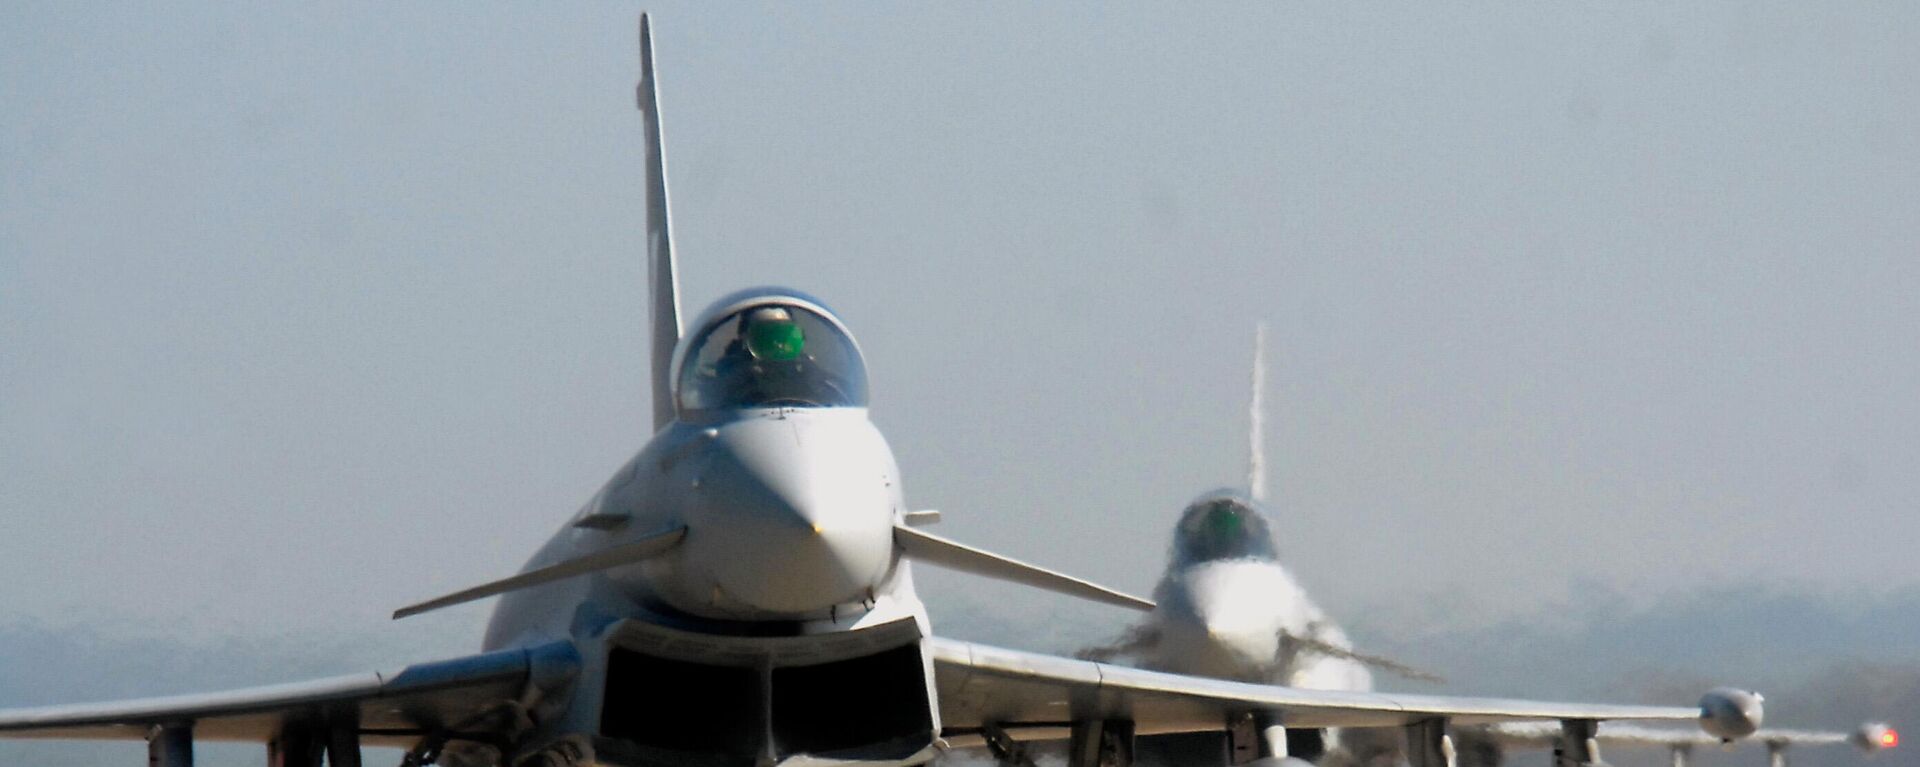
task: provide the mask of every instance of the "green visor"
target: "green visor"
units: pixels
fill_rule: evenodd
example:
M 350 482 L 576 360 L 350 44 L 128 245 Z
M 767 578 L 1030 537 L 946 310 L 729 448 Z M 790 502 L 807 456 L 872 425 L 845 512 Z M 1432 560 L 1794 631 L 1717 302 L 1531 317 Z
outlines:
M 1236 540 L 1241 536 L 1244 523 L 1239 513 L 1231 507 L 1220 505 L 1214 507 L 1209 513 L 1207 521 L 1208 531 L 1216 543 L 1226 544 Z
M 746 342 L 748 349 L 754 358 L 773 361 L 788 361 L 798 358 L 802 353 L 805 341 L 804 334 L 799 326 L 791 320 L 762 320 L 749 323 Z

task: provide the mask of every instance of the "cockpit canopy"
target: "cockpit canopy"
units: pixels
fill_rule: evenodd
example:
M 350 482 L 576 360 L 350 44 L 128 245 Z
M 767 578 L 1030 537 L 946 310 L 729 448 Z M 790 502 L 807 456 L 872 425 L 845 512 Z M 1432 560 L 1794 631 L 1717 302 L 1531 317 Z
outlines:
M 810 302 L 770 295 L 764 300 L 720 304 L 723 313 L 703 323 L 681 357 L 676 393 L 680 412 L 689 413 L 776 407 L 865 407 L 868 403 L 867 377 L 860 353 L 843 327 Z
M 1220 560 L 1249 558 L 1272 560 L 1277 554 L 1266 518 L 1249 499 L 1239 493 L 1221 491 L 1204 495 L 1189 505 L 1182 515 L 1175 532 L 1172 556 L 1176 565 Z

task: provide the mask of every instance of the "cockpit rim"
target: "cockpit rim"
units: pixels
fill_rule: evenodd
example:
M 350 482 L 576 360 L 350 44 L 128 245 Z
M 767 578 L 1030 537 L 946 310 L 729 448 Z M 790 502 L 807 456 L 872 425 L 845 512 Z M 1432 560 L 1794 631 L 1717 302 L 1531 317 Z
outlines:
M 865 365 L 865 354 L 857 338 L 835 312 L 822 301 L 805 292 L 776 286 L 761 286 L 734 291 L 716 300 L 689 324 L 683 326 L 675 347 L 669 368 L 669 379 L 672 383 L 670 394 L 677 414 L 683 417 L 689 414 L 680 408 L 682 371 L 694 340 L 701 338 L 724 320 L 747 308 L 757 305 L 776 303 L 790 305 L 812 312 L 828 323 L 850 343 L 863 369 Z
M 1183 543 L 1189 515 L 1204 507 L 1223 502 L 1239 506 L 1247 510 L 1263 533 L 1255 539 L 1254 552 L 1225 558 L 1232 559 L 1249 557 L 1266 560 L 1277 560 L 1279 556 L 1279 543 L 1274 536 L 1273 521 L 1266 503 L 1244 489 L 1230 486 L 1222 486 L 1198 494 L 1183 507 L 1176 523 L 1174 536 L 1170 544 L 1169 559 L 1173 562 L 1194 563 L 1213 560 L 1208 558 L 1192 559 L 1186 556 Z

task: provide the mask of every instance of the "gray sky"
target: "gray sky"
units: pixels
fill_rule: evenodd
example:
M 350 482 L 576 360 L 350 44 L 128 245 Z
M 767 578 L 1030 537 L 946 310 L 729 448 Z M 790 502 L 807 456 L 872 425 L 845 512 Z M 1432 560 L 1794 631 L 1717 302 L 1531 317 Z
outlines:
M 1645 607 L 1743 583 L 1819 598 L 1872 600 L 1920 587 L 1909 551 L 1920 536 L 1920 193 L 1920 8 L 1910 4 L 1741 3 L 1415 6 L 1336 3 L 1167 8 L 1103 5 L 708 9 L 654 4 L 687 308 L 749 283 L 791 284 L 833 303 L 867 348 L 878 420 L 902 461 L 911 502 L 947 513 L 944 534 L 1142 593 L 1152 586 L 1177 509 L 1195 493 L 1242 477 L 1245 383 L 1254 320 L 1271 321 L 1270 456 L 1282 553 L 1338 616 L 1406 616 L 1434 629 L 1572 611 L 1595 589 Z M 483 606 L 389 626 L 394 606 L 508 573 L 647 436 L 635 6 L 114 7 L 40 3 L 0 11 L 0 549 L 0 622 L 192 641 L 315 633 L 452 653 L 475 644 Z M 980 587 L 1016 613 L 1046 599 Z M 929 590 L 976 589 L 973 580 L 934 576 Z

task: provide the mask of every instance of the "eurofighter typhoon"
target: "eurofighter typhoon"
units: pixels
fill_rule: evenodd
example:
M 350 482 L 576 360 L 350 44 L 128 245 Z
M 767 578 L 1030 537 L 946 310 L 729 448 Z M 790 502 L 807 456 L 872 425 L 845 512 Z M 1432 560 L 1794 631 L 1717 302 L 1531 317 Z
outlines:
M 1375 668 L 1405 678 L 1439 683 L 1441 678 L 1386 658 L 1356 651 L 1346 633 L 1283 565 L 1267 508 L 1265 433 L 1265 324 L 1256 327 L 1249 412 L 1247 477 L 1245 488 L 1224 488 L 1201 494 L 1182 511 L 1174 528 L 1168 565 L 1154 592 L 1156 606 L 1115 643 L 1081 651 L 1078 657 L 1104 661 L 1125 657 L 1146 668 L 1177 673 L 1322 690 L 1372 691 Z M 1290 754 L 1310 761 L 1356 765 L 1392 765 L 1400 762 L 1402 747 L 1398 733 L 1363 729 L 1342 731 L 1295 728 L 1287 732 Z M 1459 733 L 1460 763 L 1469 767 L 1497 766 L 1507 748 L 1566 748 L 1565 733 L 1551 723 L 1513 722 L 1465 728 Z M 1899 733 L 1886 723 L 1870 722 L 1851 732 L 1758 729 L 1749 738 L 1766 745 L 1770 767 L 1784 767 L 1789 746 L 1848 743 L 1869 756 L 1898 744 Z M 1183 765 L 1216 764 L 1248 749 L 1249 732 L 1165 736 L 1140 747 L 1157 761 Z M 1706 731 L 1630 725 L 1608 727 L 1594 737 L 1595 743 L 1670 748 L 1674 767 L 1686 767 L 1692 748 L 1726 740 Z M 1714 693 L 1715 704 L 1753 712 L 1748 719 L 1759 725 L 1759 694 L 1725 688 Z
M 1151 671 L 938 639 L 914 589 L 914 564 L 949 567 L 1131 609 L 1151 610 L 1152 602 L 959 544 L 917 529 L 936 516 L 911 509 L 888 442 L 868 418 L 867 362 L 850 328 L 821 301 L 787 288 L 756 289 L 727 296 L 685 325 L 681 321 L 654 53 L 647 18 L 641 17 L 639 99 L 647 153 L 645 170 L 652 417 L 639 451 L 542 545 L 516 575 L 402 609 L 397 617 L 499 595 L 478 654 L 379 672 L 204 694 L 0 711 L 0 737 L 145 740 L 153 767 L 186 767 L 199 740 L 259 742 L 270 765 L 358 767 L 363 743 L 402 747 L 407 765 L 807 767 L 922 764 L 948 749 L 984 747 L 1010 760 L 1023 739 L 1068 740 L 1071 767 L 1129 764 L 1136 735 L 1217 731 L 1250 724 L 1259 735 L 1255 756 L 1267 765 L 1285 760 L 1287 728 L 1384 727 L 1403 729 L 1413 767 L 1445 767 L 1451 762 L 1449 727 L 1505 721 L 1555 722 L 1583 745 L 1603 720 L 1686 721 L 1720 738 L 1751 733 L 1761 711 L 1721 692 L 1686 706 L 1618 705 L 1314 690 Z M 1595 763 L 1597 755 L 1576 745 L 1566 755 L 1568 765 Z

